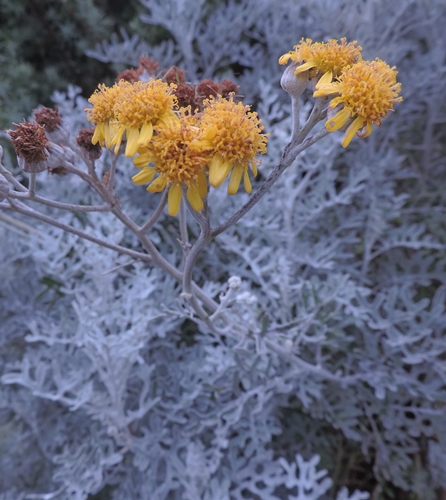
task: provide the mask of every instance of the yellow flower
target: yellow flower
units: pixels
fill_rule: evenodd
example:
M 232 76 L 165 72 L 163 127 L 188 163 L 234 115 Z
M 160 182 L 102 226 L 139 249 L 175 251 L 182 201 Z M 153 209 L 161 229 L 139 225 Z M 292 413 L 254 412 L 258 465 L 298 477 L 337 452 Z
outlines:
M 202 148 L 209 151 L 210 158 L 209 167 L 209 182 L 215 188 L 221 185 L 232 170 L 228 188 L 228 194 L 236 194 L 243 174 L 245 191 L 250 193 L 252 188 L 248 172 L 249 165 L 253 173 L 257 176 L 257 166 L 260 161 L 255 156 L 266 153 L 267 134 L 262 134 L 263 127 L 255 112 L 249 112 L 250 107 L 234 101 L 233 96 L 223 100 L 219 95 L 217 99 L 212 98 L 204 101 L 204 108 L 201 119 L 201 127 L 202 131 L 199 143 Z
M 339 81 L 320 85 L 314 93 L 314 97 L 330 96 L 334 94 L 339 94 L 331 100 L 329 107 L 332 109 L 338 106 L 342 107 L 335 115 L 327 120 L 326 127 L 329 132 L 333 132 L 343 127 L 350 118 L 354 119 L 347 129 L 342 142 L 344 148 L 349 145 L 355 134 L 362 138 L 371 134 L 373 124 L 379 126 L 382 120 L 393 108 L 394 103 L 402 101 L 402 97 L 397 97 L 401 90 L 401 84 L 396 82 L 397 71 L 381 60 L 377 59 L 373 61 L 362 61 L 345 69 L 339 77 Z
M 311 39 L 302 39 L 300 43 L 293 48 L 295 50 L 283 55 L 279 59 L 279 64 L 287 64 L 290 59 L 297 65 L 294 73 L 297 75 L 302 72 L 310 69 L 310 79 L 316 77 L 323 77 L 324 82 L 330 82 L 340 74 L 343 69 L 361 60 L 361 53 L 362 47 L 357 45 L 357 41 L 347 43 L 345 37 L 340 40 L 330 39 L 327 43 L 321 42 L 313 43 Z
M 115 102 L 113 109 L 115 120 L 113 124 L 115 128 L 115 133 L 111 141 L 111 145 L 115 145 L 115 155 L 118 151 L 125 131 L 127 141 L 125 155 L 130 158 L 135 155 L 139 148 L 146 146 L 151 140 L 153 133 L 153 126 L 160 122 L 170 123 L 171 119 L 175 122 L 176 116 L 173 109 L 176 105 L 176 97 L 172 94 L 173 88 L 160 80 L 152 79 L 147 82 L 138 81 L 132 84 L 122 85 L 122 90 Z
M 96 144 L 98 143 L 102 146 L 110 147 L 112 133 L 110 129 L 110 122 L 115 119 L 114 110 L 113 112 L 114 105 L 123 85 L 123 81 L 110 88 L 103 84 L 100 84 L 98 89 L 94 93 L 88 100 L 93 106 L 93 108 L 87 108 L 86 111 L 88 120 L 96 127 L 92 138 L 92 144 Z
M 200 131 L 197 125 L 197 119 L 193 116 L 187 116 L 183 115 L 173 120 L 161 124 L 155 128 L 155 133 L 146 150 L 134 159 L 134 165 L 142 170 L 131 178 L 135 184 L 143 184 L 151 182 L 147 189 L 150 192 L 161 192 L 168 187 L 168 211 L 171 216 L 175 216 L 178 212 L 182 196 L 183 188 L 186 188 L 187 199 L 194 210 L 199 211 L 203 209 L 203 200 L 207 194 L 207 186 L 206 177 L 203 171 L 207 164 L 208 158 L 207 154 L 196 140 Z

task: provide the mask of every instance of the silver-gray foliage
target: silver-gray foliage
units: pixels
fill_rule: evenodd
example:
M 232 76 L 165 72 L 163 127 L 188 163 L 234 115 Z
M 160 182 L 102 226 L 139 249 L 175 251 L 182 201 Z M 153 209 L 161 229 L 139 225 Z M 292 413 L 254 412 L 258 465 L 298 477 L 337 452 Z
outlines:
M 345 489 L 328 478 L 326 470 L 344 466 L 333 449 L 345 440 L 360 449 L 378 481 L 377 491 L 387 481 L 426 500 L 433 499 L 437 488 L 446 488 L 446 357 L 445 184 L 444 140 L 445 102 L 444 92 L 446 7 L 441 0 L 421 1 L 250 0 L 221 2 L 211 9 L 206 2 L 142 0 L 148 11 L 143 21 L 167 28 L 172 38 L 155 48 L 123 32 L 89 53 L 98 60 L 134 64 L 144 52 L 165 67 L 175 64 L 185 68 L 189 79 L 231 77 L 235 65 L 245 68 L 239 79 L 240 93 L 256 106 L 270 136 L 260 175 L 265 177 L 277 161 L 291 133 L 290 104 L 278 83 L 282 72 L 276 60 L 303 37 L 358 39 L 366 56 L 377 55 L 399 68 L 405 100 L 371 137 L 342 150 L 338 134 L 331 134 L 301 154 L 250 213 L 214 240 L 201 256 L 194 278 L 210 296 L 224 304 L 224 314 L 250 333 L 241 336 L 236 329 L 219 336 L 198 322 L 180 297 L 181 288 L 158 268 L 46 225 L 0 213 L 0 340 L 2 363 L 0 394 L 0 499 L 51 498 L 81 500 L 102 491 L 109 499 L 192 500 L 286 499 L 293 500 L 365 500 L 369 494 Z M 111 213 L 67 213 L 57 219 L 115 244 L 142 251 L 136 240 Z M 121 158 L 116 177 L 121 206 L 137 221 L 156 207 L 155 197 L 129 181 L 133 166 Z M 69 203 L 91 203 L 87 190 L 72 177 L 50 176 L 40 181 L 38 191 Z M 182 259 L 176 222 L 166 215 L 152 228 L 152 240 L 172 264 Z M 73 133 L 84 125 L 84 101 L 74 87 L 54 95 L 65 123 Z M 248 198 L 244 193 L 231 198 L 215 189 L 210 200 L 213 217 L 221 223 Z M 101 163 L 111 161 L 106 152 Z

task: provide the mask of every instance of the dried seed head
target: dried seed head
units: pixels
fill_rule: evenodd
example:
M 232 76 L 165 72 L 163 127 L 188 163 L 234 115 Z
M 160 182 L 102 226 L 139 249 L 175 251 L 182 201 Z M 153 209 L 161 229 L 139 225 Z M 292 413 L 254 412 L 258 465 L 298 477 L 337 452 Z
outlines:
M 4 175 L 0 175 L 0 202 L 4 200 L 9 193 L 10 190 L 8 181 L 2 176 Z
M 31 172 L 35 173 L 43 171 L 47 168 L 47 163 L 49 142 L 45 135 L 44 127 L 38 124 L 28 122 L 24 122 L 20 124 L 13 124 L 17 127 L 16 130 L 6 130 L 10 136 L 19 159 L 19 164 L 25 172 Z
M 101 155 L 102 149 L 99 143 L 92 144 L 92 139 L 94 132 L 94 128 L 89 128 L 87 129 L 81 129 L 78 134 L 76 138 L 77 144 L 81 147 L 83 151 L 89 159 L 94 160 L 98 159 Z
M 34 116 L 37 123 L 45 128 L 46 131 L 51 132 L 61 125 L 62 121 L 57 105 L 54 109 L 43 107 L 40 109 L 34 111 Z

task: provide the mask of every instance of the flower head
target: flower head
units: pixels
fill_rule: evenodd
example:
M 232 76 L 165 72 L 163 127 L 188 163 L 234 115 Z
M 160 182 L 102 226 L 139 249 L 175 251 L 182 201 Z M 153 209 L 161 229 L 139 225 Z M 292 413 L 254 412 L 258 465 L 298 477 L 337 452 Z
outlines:
M 323 42 L 319 42 L 313 43 L 311 39 L 302 39 L 300 43 L 294 47 L 294 51 L 291 51 L 281 56 L 279 60 L 279 64 L 287 64 L 290 59 L 297 66 L 293 74 L 297 75 L 308 70 L 310 71 L 310 78 L 325 76 L 326 81 L 331 81 L 341 73 L 343 69 L 361 60 L 361 53 L 362 47 L 357 46 L 357 41 L 347 43 L 345 37 L 339 41 L 335 39 L 330 39 L 327 43 Z
M 114 104 L 123 87 L 132 84 L 122 81 L 116 84 L 112 87 L 108 87 L 104 84 L 100 84 L 98 88 L 88 100 L 93 106 L 93 108 L 86 108 L 87 118 L 95 127 L 92 143 L 95 144 L 99 143 L 100 146 L 111 147 L 111 134 L 110 123 L 115 119 L 114 110 Z
M 348 126 L 342 142 L 343 147 L 347 147 L 356 133 L 360 137 L 367 137 L 372 131 L 373 124 L 379 126 L 382 120 L 393 108 L 394 103 L 402 101 L 402 97 L 397 96 L 401 90 L 401 84 L 396 81 L 397 70 L 377 58 L 375 61 L 361 61 L 345 69 L 339 77 L 337 82 L 320 84 L 315 88 L 314 97 L 320 97 L 336 95 L 331 101 L 329 107 L 333 109 L 339 106 L 340 110 L 332 117 L 327 120 L 326 127 L 329 132 L 337 131 L 344 126 L 349 119 L 353 119 L 352 123 Z
M 228 194 L 235 194 L 238 189 L 243 174 L 245 190 L 250 193 L 252 189 L 248 173 L 249 165 L 256 176 L 259 161 L 255 156 L 266 153 L 267 134 L 262 134 L 263 127 L 255 112 L 249 112 L 249 106 L 245 106 L 239 102 L 235 102 L 232 95 L 227 99 L 220 98 L 205 100 L 201 121 L 201 131 L 200 144 L 203 149 L 208 150 L 210 155 L 209 170 L 209 182 L 214 187 L 220 186 L 232 170 L 231 176 L 228 187 Z
M 176 105 L 176 98 L 172 93 L 172 87 L 160 80 L 152 79 L 147 82 L 138 81 L 132 84 L 125 82 L 120 82 L 121 90 L 115 101 L 113 108 L 115 133 L 111 141 L 111 145 L 115 145 L 115 153 L 117 153 L 121 144 L 125 131 L 127 141 L 125 155 L 130 158 L 135 155 L 139 148 L 147 145 L 151 140 L 153 133 L 153 128 L 159 121 L 167 123 L 171 120 L 175 120 L 176 116 L 173 109 Z
M 187 199 L 194 210 L 199 211 L 203 208 L 203 199 L 207 194 L 207 186 L 206 177 L 203 171 L 207 164 L 208 156 L 203 148 L 197 141 L 199 131 L 196 116 L 182 114 L 179 118 L 162 123 L 155 128 L 155 133 L 146 150 L 134 159 L 134 165 L 142 170 L 131 179 L 136 184 L 143 184 L 151 182 L 147 189 L 150 192 L 160 192 L 168 187 L 168 213 L 174 217 L 178 212 L 182 196 L 183 188 L 185 188 Z

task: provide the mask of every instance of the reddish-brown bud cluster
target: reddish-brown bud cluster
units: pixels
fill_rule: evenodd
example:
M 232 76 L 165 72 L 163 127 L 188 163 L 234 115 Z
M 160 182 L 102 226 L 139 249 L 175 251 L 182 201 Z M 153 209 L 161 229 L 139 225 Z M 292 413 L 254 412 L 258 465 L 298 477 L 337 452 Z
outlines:
M 88 157 L 92 160 L 98 159 L 101 155 L 102 149 L 98 142 L 96 145 L 91 143 L 94 132 L 94 128 L 89 128 L 87 129 L 81 129 L 78 134 L 76 138 L 77 143 L 83 150 Z
M 206 79 L 197 84 L 196 89 L 197 97 L 202 101 L 208 98 L 217 96 L 219 92 L 219 85 L 214 81 L 210 79 Z
M 10 136 L 18 157 L 25 159 L 25 164 L 29 164 L 33 165 L 46 160 L 48 157 L 48 151 L 49 143 L 45 135 L 45 128 L 41 125 L 28 122 L 24 122 L 20 124 L 14 123 L 16 130 L 7 130 L 7 132 Z M 38 169 L 39 172 L 47 167 Z M 32 171 L 32 166 L 30 170 L 25 169 L 25 171 Z
M 140 80 L 141 73 L 139 70 L 135 69 L 128 69 L 119 73 L 116 79 L 116 83 L 117 82 L 124 80 L 130 83 L 134 83 Z
M 219 93 L 223 98 L 227 98 L 231 92 L 232 93 L 237 94 L 238 90 L 239 90 L 239 86 L 230 80 L 228 79 L 224 79 L 220 82 L 219 87 Z
M 171 91 L 177 98 L 179 108 L 185 108 L 190 107 L 191 113 L 200 112 L 202 109 L 204 100 L 220 95 L 224 98 L 228 98 L 230 94 L 238 94 L 239 86 L 227 78 L 218 83 L 211 79 L 206 79 L 195 85 L 186 84 L 186 71 L 173 65 L 168 69 L 161 71 L 157 77 L 162 79 L 168 84 L 175 84 L 175 88 Z M 146 56 L 142 56 L 137 69 L 134 68 L 122 71 L 117 77 L 116 82 L 123 80 L 133 83 L 140 80 L 143 73 L 154 75 L 158 68 L 158 62 L 150 59 Z
M 161 72 L 160 77 L 161 78 L 168 84 L 175 83 L 173 84 L 185 83 L 186 80 L 185 75 L 185 71 L 175 66 L 173 66 L 168 69 Z
M 130 83 L 134 83 L 140 80 L 143 73 L 146 73 L 153 76 L 157 72 L 159 64 L 157 61 L 149 59 L 147 56 L 141 56 L 139 63 L 138 68 L 134 68 L 128 69 L 123 71 L 118 74 L 115 81 L 118 82 L 124 80 Z
M 141 56 L 139 62 L 138 69 L 142 72 L 144 71 L 151 75 L 154 75 L 158 70 L 159 65 L 158 61 L 154 60 L 152 60 L 146 56 Z
M 189 105 L 193 113 L 200 106 L 196 99 L 195 88 L 184 83 L 179 83 L 173 92 L 177 98 L 179 108 L 187 108 Z
M 179 107 L 185 108 L 190 106 L 192 113 L 201 111 L 204 100 L 220 95 L 224 98 L 228 98 L 231 93 L 236 93 L 240 87 L 230 80 L 224 79 L 220 84 L 210 79 L 206 79 L 194 86 L 182 82 L 178 83 L 173 92 L 177 98 Z
M 34 116 L 37 123 L 45 128 L 46 131 L 51 132 L 61 125 L 62 121 L 57 105 L 54 109 L 43 107 L 40 109 L 34 111 Z

